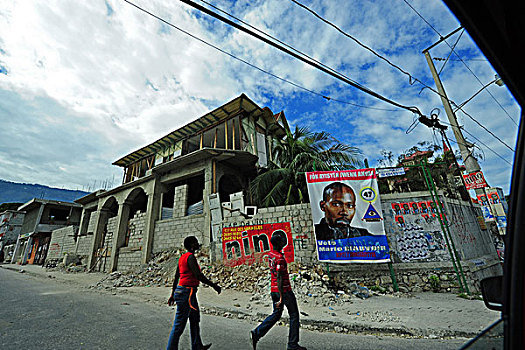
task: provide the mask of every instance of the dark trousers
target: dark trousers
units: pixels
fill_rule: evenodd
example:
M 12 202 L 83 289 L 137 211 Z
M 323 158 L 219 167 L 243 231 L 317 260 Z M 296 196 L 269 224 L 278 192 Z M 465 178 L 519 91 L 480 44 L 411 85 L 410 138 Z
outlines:
M 284 309 L 283 304 L 287 308 L 290 320 L 289 336 L 287 349 L 295 349 L 298 347 L 299 337 L 299 313 L 296 298 L 292 290 L 287 292 L 283 293 L 283 301 L 281 307 L 277 309 L 276 304 L 279 300 L 279 293 L 275 292 L 270 293 L 273 303 L 273 312 L 254 330 L 255 336 L 259 339 L 266 335 L 269 331 L 281 317 Z
M 171 331 L 167 347 L 167 350 L 177 350 L 180 337 L 185 329 L 186 324 L 189 318 L 192 350 L 197 350 L 201 348 L 203 344 L 200 335 L 200 314 L 196 296 L 197 288 L 193 287 L 194 288 L 178 286 L 174 292 L 174 298 L 177 306 L 175 318 L 173 327 Z

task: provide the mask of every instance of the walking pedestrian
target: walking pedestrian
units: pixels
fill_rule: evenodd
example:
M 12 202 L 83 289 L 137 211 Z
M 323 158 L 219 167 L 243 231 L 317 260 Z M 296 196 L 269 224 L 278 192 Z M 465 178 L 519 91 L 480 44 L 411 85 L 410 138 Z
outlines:
M 299 312 L 296 298 L 292 290 L 287 267 L 287 263 L 281 250 L 283 249 L 286 243 L 285 238 L 280 234 L 273 234 L 270 241 L 272 244 L 273 248 L 268 254 L 271 277 L 271 296 L 273 304 L 273 311 L 256 329 L 252 330 L 250 335 L 252 342 L 253 350 L 255 350 L 259 340 L 266 335 L 269 331 L 281 317 L 283 312 L 283 304 L 287 307 L 290 320 L 290 325 L 287 349 L 294 350 L 306 350 L 306 348 L 299 345 Z
M 171 331 L 167 347 L 167 350 L 177 350 L 180 337 L 185 329 L 186 324 L 189 318 L 190 328 L 191 346 L 192 350 L 202 350 L 209 349 L 213 344 L 203 345 L 200 335 L 200 314 L 196 295 L 200 281 L 210 286 L 219 294 L 221 293 L 221 287 L 204 276 L 201 271 L 194 253 L 201 248 L 196 236 L 187 236 L 184 241 L 184 246 L 188 251 L 179 258 L 171 295 L 168 300 L 168 305 L 172 307 L 176 302 L 177 308 L 173 327 Z

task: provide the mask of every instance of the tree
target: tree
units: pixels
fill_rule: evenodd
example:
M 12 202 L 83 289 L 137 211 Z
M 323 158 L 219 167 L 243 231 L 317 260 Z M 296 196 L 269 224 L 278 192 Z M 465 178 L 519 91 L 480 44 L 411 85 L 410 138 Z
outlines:
M 261 173 L 254 179 L 251 185 L 251 191 L 252 197 L 259 207 L 267 207 L 309 202 L 306 183 L 305 172 L 314 170 L 321 171 L 352 169 L 362 166 L 360 159 L 362 154 L 358 148 L 341 143 L 327 132 L 311 132 L 307 127 L 296 127 L 292 134 L 287 124 L 285 126 L 286 135 L 282 141 L 275 144 L 272 149 L 273 160 L 269 160 L 269 169 Z

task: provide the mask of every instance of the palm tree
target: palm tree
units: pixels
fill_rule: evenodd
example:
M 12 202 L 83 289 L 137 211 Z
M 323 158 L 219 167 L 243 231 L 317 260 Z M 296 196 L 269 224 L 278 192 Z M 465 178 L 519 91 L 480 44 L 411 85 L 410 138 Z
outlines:
M 292 204 L 305 203 L 309 201 L 306 183 L 305 172 L 315 170 L 320 171 L 353 169 L 357 166 L 362 166 L 360 159 L 362 154 L 358 148 L 341 143 L 327 132 L 311 132 L 307 127 L 296 127 L 292 134 L 287 124 L 285 126 L 286 134 L 282 142 L 276 144 L 272 150 L 273 160 L 270 160 L 268 170 L 258 175 L 251 184 L 251 194 L 258 206 L 263 207 L 268 207 Z

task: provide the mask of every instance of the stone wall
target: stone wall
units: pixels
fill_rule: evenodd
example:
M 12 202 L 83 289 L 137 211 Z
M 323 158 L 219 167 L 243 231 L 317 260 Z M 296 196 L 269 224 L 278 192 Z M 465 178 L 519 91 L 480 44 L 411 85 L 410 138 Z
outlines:
M 187 203 L 188 189 L 188 185 L 180 185 L 182 186 L 177 186 L 174 191 L 174 206 L 173 211 L 172 218 L 181 218 L 185 217 L 186 213 Z
M 156 221 L 154 233 L 152 254 L 155 254 L 163 251 L 175 249 L 182 247 L 184 238 L 190 235 L 196 236 L 200 242 L 204 242 L 203 238 L 205 218 L 203 214 L 195 215 Z
M 78 226 L 69 226 L 52 231 L 51 238 L 46 259 L 46 263 L 51 262 L 60 262 L 63 258 L 65 253 L 71 254 L 75 253 L 76 243 L 74 237 L 78 230 Z
M 393 203 L 429 202 L 432 198 L 410 194 L 397 194 L 408 198 L 401 198 L 390 195 L 382 200 L 382 214 L 393 260 L 393 267 L 400 290 L 414 292 L 433 289 L 432 284 L 439 283 L 439 291 L 459 292 L 459 286 L 439 221 L 431 213 L 417 213 L 409 212 L 403 216 L 407 219 L 400 225 L 396 219 Z M 480 229 L 475 214 L 469 205 L 452 199 L 444 198 L 445 212 L 451 223 L 450 230 L 457 247 L 462 253 L 462 267 L 471 291 L 479 291 L 479 281 L 484 277 L 498 274 L 501 268 L 496 255 L 492 256 L 493 244 L 486 238 L 489 233 Z M 269 208 L 261 208 L 256 215 L 249 219 L 236 212 L 225 211 L 221 229 L 225 227 L 230 227 L 285 222 L 290 222 L 291 226 L 296 262 L 307 265 L 320 264 L 317 258 L 310 204 L 295 205 Z M 388 264 L 331 264 L 321 263 L 324 269 L 330 272 L 330 278 L 339 283 L 349 283 L 358 282 L 385 288 L 393 288 Z M 211 247 L 214 251 L 215 260 L 222 260 L 222 244 L 220 239 Z M 471 239 L 483 245 L 482 247 L 465 246 Z

